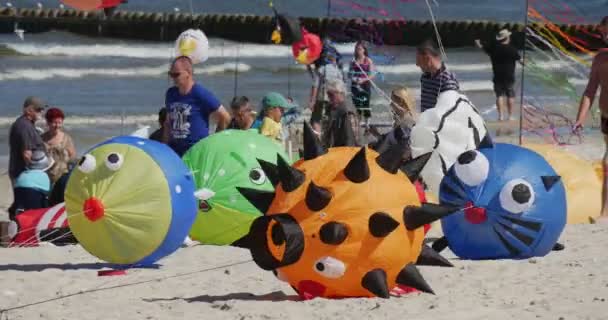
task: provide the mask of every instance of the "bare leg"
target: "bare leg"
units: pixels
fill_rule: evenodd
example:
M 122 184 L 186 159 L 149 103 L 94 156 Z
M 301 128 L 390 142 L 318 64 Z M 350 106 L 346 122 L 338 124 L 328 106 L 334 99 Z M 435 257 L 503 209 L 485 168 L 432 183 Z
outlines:
M 497 96 L 496 98 L 496 102 L 498 117 L 498 121 L 502 121 L 502 115 L 503 105 L 503 101 L 502 96 Z
M 514 97 L 508 97 L 507 100 L 507 104 L 508 120 L 512 120 L 512 113 L 515 100 Z
M 602 187 L 603 185 L 602 192 L 602 208 L 601 215 L 600 219 L 604 220 L 608 220 L 608 207 L 607 203 L 608 197 L 608 178 L 607 180 L 608 174 L 608 135 L 604 135 L 604 139 L 606 144 L 606 149 L 603 160 L 603 167 L 604 177 Z

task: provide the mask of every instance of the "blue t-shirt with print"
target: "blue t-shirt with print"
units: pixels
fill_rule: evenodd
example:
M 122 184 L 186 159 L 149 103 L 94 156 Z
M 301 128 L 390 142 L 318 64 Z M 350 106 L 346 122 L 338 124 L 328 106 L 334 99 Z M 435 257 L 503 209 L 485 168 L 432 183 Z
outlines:
M 181 95 L 177 87 L 173 87 L 167 90 L 165 103 L 167 110 L 171 125 L 170 130 L 170 142 L 169 144 L 174 151 L 181 156 L 193 145 L 209 135 L 209 115 L 217 110 L 221 104 L 219 100 L 208 90 L 199 84 L 195 84 L 187 95 Z

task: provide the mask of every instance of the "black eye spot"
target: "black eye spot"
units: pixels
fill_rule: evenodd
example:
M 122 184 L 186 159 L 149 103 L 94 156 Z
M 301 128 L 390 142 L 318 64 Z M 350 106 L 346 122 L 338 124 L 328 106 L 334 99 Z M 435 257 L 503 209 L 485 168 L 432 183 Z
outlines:
M 531 193 L 529 187 L 524 184 L 518 184 L 513 188 L 512 195 L 513 199 L 517 202 L 521 204 L 525 204 L 529 201 L 531 197 Z
M 260 172 L 256 170 L 252 170 L 249 175 L 250 179 L 255 180 L 257 180 L 261 178 L 261 176 Z
M 278 246 L 283 244 L 285 241 L 285 235 L 280 224 L 279 225 L 278 223 L 273 225 L 271 232 L 271 236 L 272 238 L 273 244 Z
M 464 153 L 459 156 L 458 156 L 457 160 L 459 164 L 463 165 L 468 164 L 472 162 L 476 159 L 477 154 L 478 153 L 473 150 L 472 150 Z
M 111 153 L 113 154 L 108 155 L 107 159 L 109 163 L 110 163 L 114 164 L 119 162 L 120 158 L 116 153 Z
M 325 267 L 323 263 L 319 262 L 315 265 L 315 267 L 316 269 L 321 272 L 325 270 Z

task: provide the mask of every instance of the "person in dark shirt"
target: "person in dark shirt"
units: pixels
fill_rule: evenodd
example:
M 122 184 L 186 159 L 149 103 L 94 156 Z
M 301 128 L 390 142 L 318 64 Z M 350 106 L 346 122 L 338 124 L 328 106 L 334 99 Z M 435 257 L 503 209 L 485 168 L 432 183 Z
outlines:
M 28 97 L 25 101 L 23 107 L 23 113 L 11 126 L 9 136 L 10 155 L 9 162 L 9 177 L 13 186 L 17 177 L 24 171 L 31 161 L 32 152 L 35 150 L 45 150 L 45 146 L 41 137 L 35 126 L 35 122 L 41 119 L 46 105 L 37 97 Z
M 242 96 L 238 97 L 234 97 L 231 103 L 231 107 L 232 119 L 227 129 L 247 130 L 251 129 L 254 122 L 256 113 L 253 109 L 249 100 L 246 96 Z
M 454 74 L 448 70 L 442 60 L 440 51 L 436 43 L 432 40 L 426 40 L 417 48 L 416 61 L 416 65 L 422 70 L 423 74 L 421 77 L 421 112 L 435 107 L 439 93 L 450 90 L 459 90 L 459 84 Z
M 167 116 L 167 109 L 164 107 L 159 110 L 158 115 L 158 120 L 160 127 L 160 128 L 155 131 L 150 135 L 149 139 L 154 140 L 159 142 L 163 142 L 163 132 Z
M 496 35 L 496 41 L 488 44 L 483 44 L 479 39 L 475 40 L 476 46 L 484 50 L 489 55 L 492 64 L 494 89 L 496 96 L 496 101 L 498 116 L 498 121 L 505 120 L 511 120 L 515 94 L 514 90 L 515 76 L 515 66 L 516 62 L 522 60 L 516 48 L 510 44 L 510 39 L 511 33 L 508 29 L 503 29 Z M 506 101 L 507 113 L 506 117 L 502 117 L 505 106 L 505 99 Z

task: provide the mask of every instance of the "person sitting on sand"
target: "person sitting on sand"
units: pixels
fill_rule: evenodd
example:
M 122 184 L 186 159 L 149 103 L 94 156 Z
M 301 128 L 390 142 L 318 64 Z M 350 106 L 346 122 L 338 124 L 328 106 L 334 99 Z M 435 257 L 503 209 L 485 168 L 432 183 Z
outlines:
M 155 130 L 149 137 L 149 139 L 157 141 L 162 143 L 163 141 L 163 135 L 164 127 L 166 122 L 167 114 L 167 109 L 164 107 L 160 109 L 158 113 L 158 117 L 159 129 Z
M 255 115 L 257 114 L 253 109 L 249 100 L 246 96 L 241 96 L 239 97 L 234 97 L 231 103 L 232 120 L 229 125 L 227 129 L 247 130 L 252 129 L 252 126 L 255 120 Z
M 46 171 L 53 167 L 54 163 L 53 159 L 47 156 L 44 150 L 33 150 L 30 162 L 26 168 L 16 179 L 14 185 L 14 199 L 13 203 L 8 210 L 10 219 L 14 220 L 15 216 L 24 211 L 34 209 L 45 208 L 49 206 L 48 197 L 51 187 L 51 183 Z
M 393 129 L 382 136 L 374 126 L 369 131 L 377 138 L 376 142 L 369 146 L 379 152 L 383 152 L 392 146 L 398 144 L 402 144 L 406 146 L 403 156 L 404 161 L 411 158 L 410 139 L 411 130 L 415 124 L 417 115 L 415 109 L 415 100 L 410 90 L 404 87 L 393 90 L 391 94 L 391 107 L 393 115 Z
M 606 149 L 603 159 L 603 166 L 604 178 L 602 198 L 602 211 L 599 220 L 608 224 L 608 129 L 608 47 L 600 50 L 593 60 L 590 75 L 587 86 L 582 96 L 579 107 L 577 118 L 573 129 L 576 131 L 582 129 L 589 110 L 593 103 L 598 88 L 600 88 L 599 106 L 601 113 L 601 130 L 603 134 L 606 145 Z M 599 27 L 604 42 L 608 45 L 608 15 L 601 20 Z
M 76 150 L 71 136 L 63 130 L 63 125 L 65 116 L 62 110 L 58 108 L 49 108 L 45 116 L 48 128 L 48 130 L 41 136 L 45 144 L 50 157 L 55 161 L 53 167 L 47 172 L 53 184 L 62 176 L 68 172 L 69 163 L 76 160 Z
M 292 104 L 287 101 L 281 94 L 275 92 L 267 93 L 262 100 L 262 112 L 264 117 L 259 131 L 262 135 L 266 136 L 280 143 L 283 143 L 283 130 L 281 122 L 283 113 L 287 110 L 292 108 Z

